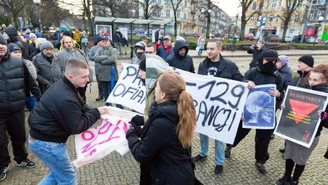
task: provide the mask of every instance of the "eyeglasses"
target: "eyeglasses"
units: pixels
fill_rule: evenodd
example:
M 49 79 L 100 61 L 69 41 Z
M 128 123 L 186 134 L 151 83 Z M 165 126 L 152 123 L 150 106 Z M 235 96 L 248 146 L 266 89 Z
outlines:
M 155 52 L 150 51 L 146 51 L 145 54 L 153 54 Z

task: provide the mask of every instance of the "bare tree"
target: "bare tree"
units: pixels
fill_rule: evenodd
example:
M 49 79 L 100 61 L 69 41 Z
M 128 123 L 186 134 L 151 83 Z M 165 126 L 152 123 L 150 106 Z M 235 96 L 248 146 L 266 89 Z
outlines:
M 0 3 L 0 5 L 8 9 L 10 12 L 12 16 L 12 23 L 14 23 L 15 27 L 18 28 L 18 17 L 21 12 L 27 4 L 33 3 L 33 1 L 31 0 L 23 0 L 25 1 L 19 0 L 1 0 Z
M 51 1 L 47 1 L 41 5 L 43 6 L 39 8 L 44 11 L 41 11 L 41 13 L 42 21 L 43 25 L 50 26 L 54 24 L 56 26 L 60 26 L 62 20 L 63 20 L 71 16 L 72 16 L 69 11 L 69 10 L 64 9 L 59 7 L 59 2 L 55 0 L 49 0 Z
M 292 19 L 293 14 L 297 12 L 298 12 L 297 9 L 298 7 L 302 6 L 302 4 L 303 0 L 286 0 L 285 8 L 283 10 L 283 14 L 280 16 L 278 17 L 282 20 L 283 24 L 283 33 L 282 37 L 283 39 L 285 38 L 288 27 L 288 25 Z
M 110 9 L 111 15 L 113 17 L 115 17 L 117 12 L 119 12 L 121 0 L 95 0 L 93 4 L 99 6 L 106 7 Z
M 250 18 L 255 14 L 260 14 L 263 5 L 263 1 L 259 3 L 259 4 L 258 8 L 254 11 L 247 17 L 246 14 L 247 10 L 249 10 L 250 5 L 254 2 L 256 2 L 256 0 L 239 0 L 239 6 L 243 7 L 242 8 L 241 17 L 241 23 L 240 36 L 240 40 L 244 40 L 244 34 L 246 25 Z
M 179 7 L 180 3 L 181 5 L 182 0 L 170 0 L 171 2 L 172 7 L 174 16 L 174 31 L 176 37 L 177 35 L 177 11 Z
M 148 19 L 152 16 L 151 15 L 155 13 L 154 11 L 160 7 L 158 5 L 154 5 L 153 2 L 153 0 L 142 0 L 144 1 L 139 1 L 140 8 L 142 8 L 143 12 L 143 17 L 144 19 Z

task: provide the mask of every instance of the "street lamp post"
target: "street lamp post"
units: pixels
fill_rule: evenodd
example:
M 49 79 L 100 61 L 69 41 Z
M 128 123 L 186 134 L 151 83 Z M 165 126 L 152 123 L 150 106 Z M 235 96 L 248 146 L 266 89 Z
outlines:
M 32 1 L 36 4 L 37 8 L 38 18 L 40 27 L 40 31 L 42 34 L 43 31 L 41 19 L 40 10 L 40 6 L 41 0 L 34 0 Z
M 321 22 L 325 19 L 321 16 L 320 16 L 317 21 L 318 23 L 315 24 L 314 41 L 313 39 L 312 51 L 313 49 L 314 51 L 316 40 L 317 42 L 318 34 L 318 30 L 320 26 L 321 28 Z
M 233 47 L 232 45 L 232 51 L 234 51 L 235 50 L 236 38 L 237 25 L 239 13 L 238 9 L 236 13 L 236 17 L 234 31 L 232 42 Z

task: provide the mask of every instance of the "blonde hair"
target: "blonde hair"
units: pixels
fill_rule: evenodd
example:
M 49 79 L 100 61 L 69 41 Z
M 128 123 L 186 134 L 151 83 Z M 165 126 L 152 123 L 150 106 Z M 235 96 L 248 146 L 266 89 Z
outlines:
M 217 49 L 218 49 L 222 48 L 223 44 L 222 43 L 219 39 L 210 39 L 209 38 L 208 43 L 212 42 L 216 43 Z
M 166 71 L 161 74 L 158 79 L 158 84 L 162 92 L 166 94 L 165 98 L 170 101 L 176 101 L 177 103 L 179 119 L 179 122 L 176 129 L 178 137 L 180 142 L 184 148 L 191 146 L 192 139 L 194 134 L 194 131 L 196 127 L 196 111 L 193 103 L 193 99 L 191 95 L 186 91 L 186 83 L 182 77 L 176 73 L 172 71 Z
M 71 40 L 72 44 L 72 47 L 68 49 L 71 51 L 74 50 L 75 46 L 75 44 L 73 38 L 72 38 L 68 36 L 63 36 L 62 40 L 61 41 L 61 45 L 64 49 L 65 48 L 64 45 L 65 39 L 67 39 Z

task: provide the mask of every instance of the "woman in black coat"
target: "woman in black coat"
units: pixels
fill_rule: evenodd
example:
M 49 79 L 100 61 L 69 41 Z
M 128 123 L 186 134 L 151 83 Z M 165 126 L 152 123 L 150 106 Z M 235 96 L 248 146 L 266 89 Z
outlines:
M 138 132 L 137 128 L 132 126 L 126 134 L 130 150 L 134 157 L 139 163 L 149 165 L 151 184 L 189 185 L 194 185 L 194 174 L 192 162 L 190 155 L 190 148 L 196 125 L 196 113 L 191 95 L 185 91 L 186 84 L 182 77 L 176 73 L 171 71 L 168 71 L 161 74 L 157 81 L 155 91 L 155 102 L 152 106 L 150 111 L 149 118 L 145 124 L 141 136 Z M 131 119 L 132 125 L 137 125 L 132 122 L 137 119 Z M 139 136 L 144 138 L 141 141 Z

